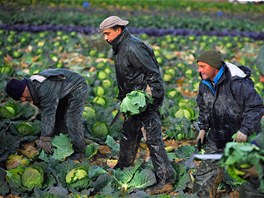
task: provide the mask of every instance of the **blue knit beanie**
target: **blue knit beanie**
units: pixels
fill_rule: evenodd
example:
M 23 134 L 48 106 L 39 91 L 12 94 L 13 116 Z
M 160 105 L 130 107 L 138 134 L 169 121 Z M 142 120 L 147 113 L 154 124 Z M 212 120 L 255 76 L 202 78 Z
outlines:
M 23 80 L 11 79 L 7 84 L 5 90 L 7 94 L 15 100 L 20 100 L 21 97 L 24 91 L 27 84 L 25 79 Z

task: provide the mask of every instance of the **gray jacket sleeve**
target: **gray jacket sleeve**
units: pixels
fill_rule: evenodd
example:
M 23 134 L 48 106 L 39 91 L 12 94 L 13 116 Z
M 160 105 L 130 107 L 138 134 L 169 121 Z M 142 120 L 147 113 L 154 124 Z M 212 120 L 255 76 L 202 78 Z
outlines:
M 61 86 L 63 81 L 50 81 L 46 80 L 48 81 L 43 82 L 38 91 L 39 99 L 39 106 L 41 117 L 41 135 L 44 136 L 52 136 L 55 124 L 56 113 L 59 101 L 61 89 Z

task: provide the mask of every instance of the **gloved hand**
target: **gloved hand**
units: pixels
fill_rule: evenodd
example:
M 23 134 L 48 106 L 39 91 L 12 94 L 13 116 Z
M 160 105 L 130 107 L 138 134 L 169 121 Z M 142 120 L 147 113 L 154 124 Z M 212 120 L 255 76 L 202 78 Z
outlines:
M 42 149 L 47 153 L 51 154 L 53 151 L 52 145 L 51 142 L 51 137 L 47 137 L 41 136 L 39 140 L 36 141 L 37 147 L 37 149 Z
M 258 174 L 255 166 L 253 166 L 249 168 L 239 169 L 247 174 L 243 175 L 243 178 L 246 179 L 252 177 L 258 177 Z
M 247 135 L 243 134 L 242 132 L 238 131 L 236 134 L 236 136 L 235 141 L 238 142 L 246 142 L 247 140 Z
M 206 131 L 204 130 L 200 130 L 200 131 L 196 139 L 196 143 L 199 147 L 199 144 L 203 144 L 201 145 L 205 144 L 205 137 Z
M 152 96 L 152 92 L 150 87 L 147 83 L 146 89 L 147 90 L 145 90 L 148 95 Z

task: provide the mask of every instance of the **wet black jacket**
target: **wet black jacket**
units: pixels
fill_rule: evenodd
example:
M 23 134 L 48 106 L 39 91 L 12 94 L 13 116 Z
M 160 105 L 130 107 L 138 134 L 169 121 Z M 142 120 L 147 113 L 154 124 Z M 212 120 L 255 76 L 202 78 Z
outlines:
M 33 101 L 34 105 L 35 105 L 39 108 L 41 115 L 41 136 L 52 136 L 54 128 L 57 108 L 60 100 L 63 99 L 72 92 L 87 83 L 85 80 L 80 74 L 64 69 L 51 69 L 39 73 L 38 75 L 45 77 L 45 80 L 41 79 L 35 75 L 31 76 L 31 78 L 27 79 L 27 84 L 29 88 Z
M 164 89 L 162 80 L 158 64 L 154 55 L 153 51 L 150 47 L 140 40 L 129 33 L 129 31 L 125 28 L 121 34 L 111 43 L 114 52 L 114 56 L 117 84 L 118 82 L 119 94 L 118 99 L 121 100 L 126 96 L 126 94 L 134 90 L 145 90 L 147 84 L 151 87 L 152 91 L 152 95 L 155 100 L 154 103 L 155 106 L 160 106 L 162 103 L 164 95 Z
M 199 93 L 197 97 L 197 102 L 199 109 L 199 128 L 209 131 L 208 138 L 215 143 L 218 148 L 223 148 L 226 142 L 232 141 L 232 135 L 238 131 L 238 130 L 247 135 L 249 135 L 254 132 L 258 132 L 261 130 L 260 121 L 264 113 L 263 100 L 254 88 L 254 84 L 250 78 L 251 71 L 246 67 L 238 67 L 230 63 L 226 62 L 220 70 L 224 73 L 218 72 L 218 79 L 214 89 L 209 81 L 202 80 L 199 87 Z

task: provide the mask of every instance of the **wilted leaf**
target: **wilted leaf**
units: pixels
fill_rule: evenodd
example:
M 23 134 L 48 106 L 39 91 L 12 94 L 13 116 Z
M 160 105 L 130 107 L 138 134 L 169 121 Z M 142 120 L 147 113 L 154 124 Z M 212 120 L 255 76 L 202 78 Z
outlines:
M 39 153 L 35 146 L 35 142 L 29 142 L 31 143 L 26 143 L 22 145 L 23 149 L 20 149 L 20 152 L 25 156 L 30 159 L 32 159 L 38 155 Z

